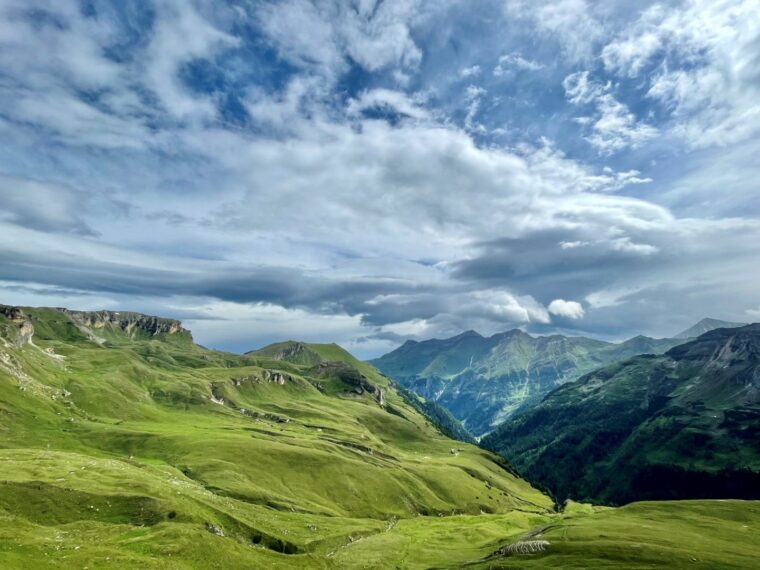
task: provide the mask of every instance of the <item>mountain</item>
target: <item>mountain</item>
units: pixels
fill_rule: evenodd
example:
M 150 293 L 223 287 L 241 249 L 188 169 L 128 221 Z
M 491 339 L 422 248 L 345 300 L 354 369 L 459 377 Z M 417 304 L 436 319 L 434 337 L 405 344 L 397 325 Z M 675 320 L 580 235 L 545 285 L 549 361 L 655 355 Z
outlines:
M 445 340 L 434 339 L 421 342 L 408 341 L 397 349 L 371 362 L 380 371 L 427 400 L 436 402 L 448 410 L 474 435 L 483 436 L 523 407 L 535 403 L 557 386 L 572 381 L 596 368 L 639 354 L 664 352 L 680 342 L 672 339 L 657 339 L 641 336 L 617 344 L 581 337 L 569 337 L 558 335 L 535 337 L 517 329 L 485 338 L 472 330 Z
M 551 491 L 560 499 L 571 498 L 619 505 L 634 500 L 708 498 L 760 498 L 760 355 L 760 323 L 743 327 L 715 329 L 660 356 L 643 355 L 596 371 L 553 391 L 539 404 L 510 419 L 482 441 L 483 446 L 510 458 L 525 477 Z
M 337 344 L 323 344 L 305 343 L 291 340 L 272 344 L 259 349 L 247 352 L 248 356 L 262 356 L 297 364 L 318 365 L 329 362 L 343 362 L 350 365 L 354 369 L 370 375 L 378 373 L 374 368 L 359 360 Z M 457 440 L 475 444 L 475 438 L 446 409 L 434 402 L 427 401 L 400 385 L 393 385 L 397 392 L 407 403 L 421 414 L 440 431 L 447 436 Z
M 760 502 L 711 501 L 632 505 L 615 510 L 569 503 L 563 513 L 553 511 L 553 500 L 515 475 L 509 464 L 493 453 L 443 436 L 386 378 L 339 347 L 293 342 L 243 356 L 198 347 L 179 321 L 131 313 L 73 311 L 0 306 L 0 569 L 17 570 L 32 568 L 202 569 L 244 568 L 301 569 L 544 568 L 593 567 L 656 568 L 690 567 L 695 559 L 710 568 L 750 568 L 760 555 L 753 531 L 760 526 Z
M 704 318 L 691 327 L 674 336 L 674 338 L 681 339 L 689 339 L 698 337 L 707 332 L 720 328 L 735 328 L 744 326 L 748 323 L 738 323 L 709 318 Z

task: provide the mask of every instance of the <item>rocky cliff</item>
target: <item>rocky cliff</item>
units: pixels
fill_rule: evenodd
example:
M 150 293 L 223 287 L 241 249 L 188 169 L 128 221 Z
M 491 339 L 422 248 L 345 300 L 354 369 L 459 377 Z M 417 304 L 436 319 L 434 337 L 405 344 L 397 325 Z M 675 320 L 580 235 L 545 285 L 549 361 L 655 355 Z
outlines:
M 184 333 L 189 336 L 190 332 L 182 327 L 182 323 L 178 320 L 156 317 L 133 312 L 102 311 L 77 311 L 61 308 L 57 310 L 65 314 L 77 325 L 94 330 L 109 328 L 119 330 L 129 335 L 134 335 L 138 331 L 151 336 L 162 334 L 171 334 Z
M 4 318 L 8 320 L 15 330 L 15 336 L 9 340 L 20 346 L 31 343 L 34 332 L 34 328 L 31 320 L 21 307 L 10 306 L 6 305 L 0 305 L 0 313 Z

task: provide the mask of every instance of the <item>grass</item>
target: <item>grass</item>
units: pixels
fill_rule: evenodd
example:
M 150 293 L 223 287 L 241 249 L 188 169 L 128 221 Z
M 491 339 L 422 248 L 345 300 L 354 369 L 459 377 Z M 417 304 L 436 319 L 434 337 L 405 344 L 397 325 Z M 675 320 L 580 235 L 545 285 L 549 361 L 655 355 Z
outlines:
M 642 502 L 615 509 L 607 508 L 596 509 L 591 513 L 569 514 L 546 526 L 537 536 L 551 543 L 546 553 L 490 560 L 472 566 L 486 568 L 623 568 L 629 569 L 666 568 L 743 569 L 756 567 L 759 548 L 752 537 L 760 530 L 760 503 L 753 501 L 673 501 L 669 502 Z
M 742 529 L 758 530 L 758 503 L 715 502 L 643 504 L 610 511 L 572 505 L 564 515 L 552 512 L 552 500 L 503 468 L 497 457 L 475 446 L 447 439 L 401 397 L 383 376 L 334 345 L 307 345 L 324 360 L 340 360 L 364 375 L 364 381 L 383 390 L 383 405 L 367 390 L 358 391 L 339 367 L 315 372 L 314 362 L 294 363 L 260 354 L 239 356 L 203 349 L 184 339 L 131 337 L 107 330 L 101 347 L 57 311 L 29 310 L 37 332 L 33 345 L 17 347 L 11 341 L 13 323 L 1 322 L 6 339 L 0 342 L 0 568 L 13 570 L 44 568 L 456 568 L 499 564 L 577 567 L 587 558 L 622 564 L 638 544 L 645 544 L 646 559 L 662 567 L 696 553 L 700 561 L 720 562 L 711 552 L 732 545 L 733 553 L 722 558 L 738 567 L 760 553 Z M 497 560 L 487 558 L 498 548 L 544 528 L 551 545 L 547 553 Z M 280 372 L 283 383 L 266 380 L 266 373 Z M 699 532 L 709 535 L 709 540 L 698 541 Z

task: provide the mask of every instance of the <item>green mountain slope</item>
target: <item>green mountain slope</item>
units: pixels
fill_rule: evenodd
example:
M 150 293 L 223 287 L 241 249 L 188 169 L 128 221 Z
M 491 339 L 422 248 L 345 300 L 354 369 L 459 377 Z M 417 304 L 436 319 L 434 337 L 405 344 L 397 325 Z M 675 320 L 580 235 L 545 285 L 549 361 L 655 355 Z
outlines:
M 639 336 L 618 344 L 580 337 L 551 336 L 533 337 L 518 329 L 486 338 L 472 331 L 444 340 L 433 339 L 421 342 L 408 341 L 398 349 L 370 362 L 382 372 L 428 400 L 436 402 L 447 409 L 472 433 L 479 436 L 489 432 L 524 406 L 532 405 L 557 386 L 574 380 L 595 368 L 639 354 L 664 352 L 680 342 L 672 339 L 655 339 Z
M 552 501 L 503 468 L 500 458 L 476 447 L 446 438 L 400 396 L 383 376 L 335 346 L 317 347 L 321 360 L 297 358 L 298 363 L 262 354 L 239 356 L 206 350 L 193 344 L 188 333 L 176 322 L 107 313 L 81 315 L 54 309 L 6 310 L 0 318 L 0 444 L 5 484 L 0 507 L 7 520 L 28 528 L 31 537 L 59 525 L 70 525 L 108 540 L 129 540 L 130 528 L 145 527 L 138 535 L 151 535 L 154 530 L 180 535 L 200 529 L 203 541 L 210 540 L 206 528 L 218 528 L 247 554 L 253 543 L 264 557 L 287 554 L 309 558 L 315 549 L 321 558 L 350 539 L 383 529 L 393 520 L 419 516 L 517 512 L 537 515 L 549 511 Z
M 246 353 L 251 356 L 262 356 L 296 364 L 309 364 L 316 367 L 315 372 L 325 367 L 325 363 L 343 362 L 366 377 L 376 380 L 381 376 L 375 368 L 357 359 L 347 351 L 335 343 L 327 344 L 304 343 L 296 341 L 286 341 L 277 343 Z M 405 402 L 421 414 L 445 435 L 454 439 L 474 444 L 476 439 L 444 408 L 432 401 L 427 401 L 400 385 L 393 385 L 395 389 Z M 382 382 L 389 381 L 384 378 Z
M 760 378 L 760 323 L 744 327 L 713 330 L 690 342 L 674 347 L 662 356 L 642 356 L 595 371 L 575 382 L 558 388 L 533 408 L 517 415 L 483 440 L 483 445 L 512 459 L 523 475 L 553 491 L 561 500 L 567 497 L 618 504 L 634 500 L 681 498 L 760 498 Z
M 317 362 L 308 359 L 295 363 L 270 355 L 235 355 L 199 348 L 177 321 L 113 313 L 74 314 L 56 309 L 0 309 L 0 568 L 11 570 L 106 568 L 125 569 L 331 568 L 407 568 L 586 567 L 590 559 L 596 567 L 663 568 L 689 566 L 695 558 L 712 568 L 750 568 L 760 553 L 753 538 L 760 529 L 760 503 L 739 502 L 637 505 L 618 510 L 570 505 L 562 515 L 551 511 L 551 500 L 514 475 L 495 454 L 442 436 L 381 374 L 330 344 Z M 521 554 L 535 539 L 549 542 L 539 553 Z

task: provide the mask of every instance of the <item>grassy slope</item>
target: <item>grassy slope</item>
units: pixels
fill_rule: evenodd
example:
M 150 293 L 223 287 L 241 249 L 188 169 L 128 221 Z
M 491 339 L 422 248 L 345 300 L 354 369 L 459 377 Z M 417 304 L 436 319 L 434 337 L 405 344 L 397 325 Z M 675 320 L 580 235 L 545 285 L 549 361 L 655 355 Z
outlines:
M 109 552 L 128 566 L 160 551 L 193 565 L 211 559 L 229 566 L 248 560 L 278 560 L 283 564 L 328 566 L 328 554 L 363 536 L 383 531 L 391 521 L 425 515 L 448 516 L 454 513 L 547 513 L 552 501 L 500 467 L 489 452 L 443 437 L 390 387 L 386 378 L 333 345 L 317 346 L 324 359 L 343 360 L 366 372 L 368 381 L 384 390 L 385 408 L 367 393 L 361 395 L 328 370 L 315 379 L 307 374 L 312 368 L 254 355 L 242 357 L 204 350 L 183 338 L 133 339 L 109 329 L 96 331 L 108 343 L 99 347 L 57 311 L 32 311 L 36 329 L 35 344 L 17 348 L 6 340 L 1 348 L 7 362 L 0 370 L 0 453 L 3 469 L 0 503 L 0 567 L 29 567 L 22 561 L 67 561 L 76 568 Z M 284 374 L 284 384 L 264 380 L 264 370 Z M 203 528 L 206 522 L 223 528 L 226 537 L 218 537 Z
M 110 343 L 99 347 L 57 313 L 35 310 L 36 346 L 15 347 L 3 340 L 0 352 L 0 567 L 9 569 L 46 568 L 458 568 L 484 559 L 498 547 L 546 525 L 563 529 L 546 554 L 503 560 L 520 565 L 559 560 L 568 568 L 585 558 L 581 549 L 599 529 L 617 525 L 627 540 L 614 548 L 631 549 L 634 542 L 666 541 L 623 510 L 565 516 L 551 515 L 549 499 L 498 466 L 488 452 L 442 437 L 367 366 L 368 378 L 383 388 L 387 404 L 385 410 L 373 398 L 343 389 L 340 378 L 308 376 L 309 367 L 255 356 L 240 357 L 201 349 L 182 336 L 136 341 L 113 331 L 98 331 Z M 730 529 L 726 516 L 741 516 L 756 532 L 760 518 L 755 504 L 708 503 L 678 506 L 684 514 L 668 528 L 674 542 L 701 555 L 701 544 L 688 533 L 697 518 L 715 540 L 708 546 L 721 548 L 720 535 Z M 741 543 L 732 556 L 747 568 L 760 549 Z M 259 381 L 265 369 L 289 375 L 284 384 Z M 662 551 L 652 559 L 663 565 L 669 564 L 671 552 Z M 641 518 L 663 512 L 643 505 Z M 338 348 L 326 348 L 332 358 L 347 358 Z M 207 525 L 223 529 L 224 537 L 209 531 Z M 13 327 L 1 318 L 7 337 Z

